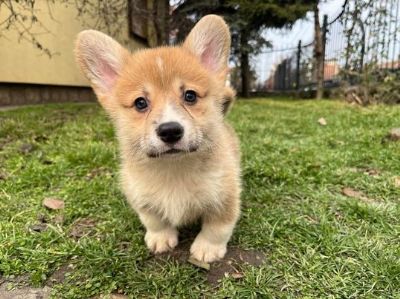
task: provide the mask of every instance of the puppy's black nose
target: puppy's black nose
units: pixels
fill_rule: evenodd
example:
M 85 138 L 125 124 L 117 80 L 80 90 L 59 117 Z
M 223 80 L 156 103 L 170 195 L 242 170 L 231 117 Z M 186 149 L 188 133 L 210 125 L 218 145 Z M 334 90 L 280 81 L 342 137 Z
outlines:
M 156 131 L 158 136 L 160 137 L 160 139 L 166 143 L 175 143 L 181 139 L 184 133 L 184 129 L 179 123 L 175 122 L 168 122 L 162 124 L 158 127 Z

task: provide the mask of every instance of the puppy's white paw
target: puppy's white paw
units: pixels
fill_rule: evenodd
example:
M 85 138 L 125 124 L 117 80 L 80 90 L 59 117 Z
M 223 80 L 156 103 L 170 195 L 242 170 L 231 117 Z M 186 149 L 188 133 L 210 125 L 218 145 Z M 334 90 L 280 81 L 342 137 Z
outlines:
M 168 228 L 157 232 L 147 231 L 145 236 L 145 240 L 146 244 L 150 251 L 154 253 L 161 253 L 169 251 L 173 249 L 178 243 L 178 232 L 176 229 L 172 228 Z
M 203 262 L 210 263 L 221 259 L 225 256 L 227 249 L 225 243 L 214 244 L 199 235 L 195 240 L 190 249 L 191 256 L 198 260 Z

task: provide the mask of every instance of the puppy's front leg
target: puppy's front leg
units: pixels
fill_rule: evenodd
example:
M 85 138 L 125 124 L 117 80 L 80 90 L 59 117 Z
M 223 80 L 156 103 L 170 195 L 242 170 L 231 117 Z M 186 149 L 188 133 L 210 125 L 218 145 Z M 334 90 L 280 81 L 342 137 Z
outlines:
M 232 234 L 236 221 L 236 216 L 235 219 L 230 221 L 222 222 L 218 219 L 208 218 L 210 219 L 204 219 L 203 222 L 201 231 L 196 238 L 190 249 L 191 254 L 195 259 L 209 263 L 223 258 L 227 250 L 227 244 Z
M 170 224 L 163 221 L 156 215 L 150 213 L 144 212 L 138 212 L 141 221 L 146 228 L 145 241 L 147 246 L 152 252 L 156 253 L 160 253 L 164 252 L 169 251 L 175 247 L 178 243 L 178 231 L 172 226 Z

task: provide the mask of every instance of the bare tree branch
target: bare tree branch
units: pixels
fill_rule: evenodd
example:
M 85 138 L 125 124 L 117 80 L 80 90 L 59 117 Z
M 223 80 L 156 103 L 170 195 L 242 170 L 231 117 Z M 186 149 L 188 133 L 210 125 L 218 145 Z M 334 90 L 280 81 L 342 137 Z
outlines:
M 36 6 L 37 0 L 0 0 L 0 10 L 4 16 L 0 21 L 0 38 L 7 38 L 7 33 L 16 33 L 18 42 L 24 41 L 30 43 L 40 51 L 51 58 L 56 53 L 49 49 L 40 39 L 40 35 L 47 34 L 56 34 L 45 26 L 40 17 L 43 11 L 39 12 Z M 62 4 L 68 6 L 76 7 L 77 13 L 77 18 L 81 21 L 84 26 L 91 27 L 104 31 L 116 37 L 120 36 L 121 30 L 126 23 L 126 18 L 121 16 L 127 16 L 128 0 L 110 0 L 106 1 L 98 0 L 57 0 L 46 0 L 46 12 L 52 21 L 57 22 L 52 12 L 52 6 Z

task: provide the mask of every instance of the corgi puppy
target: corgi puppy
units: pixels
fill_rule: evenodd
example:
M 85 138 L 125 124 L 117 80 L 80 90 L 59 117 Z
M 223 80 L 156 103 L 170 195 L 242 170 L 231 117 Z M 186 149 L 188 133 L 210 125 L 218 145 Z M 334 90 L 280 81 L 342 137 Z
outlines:
M 233 99 L 233 91 L 225 85 L 228 69 L 227 65 L 230 46 L 230 33 L 227 25 L 220 16 L 208 15 L 201 19 L 191 31 L 182 45 L 140 50 L 130 53 L 109 36 L 94 30 L 85 30 L 78 35 L 75 52 L 78 64 L 90 82 L 100 102 L 113 121 L 120 146 L 121 160 L 121 185 L 128 202 L 137 213 L 146 230 L 145 241 L 149 249 L 156 254 L 171 250 L 178 244 L 178 228 L 201 219 L 202 227 L 190 248 L 191 256 L 199 261 L 212 262 L 223 258 L 227 249 L 227 245 L 239 216 L 240 208 L 240 157 L 238 140 L 233 130 L 223 119 Z

